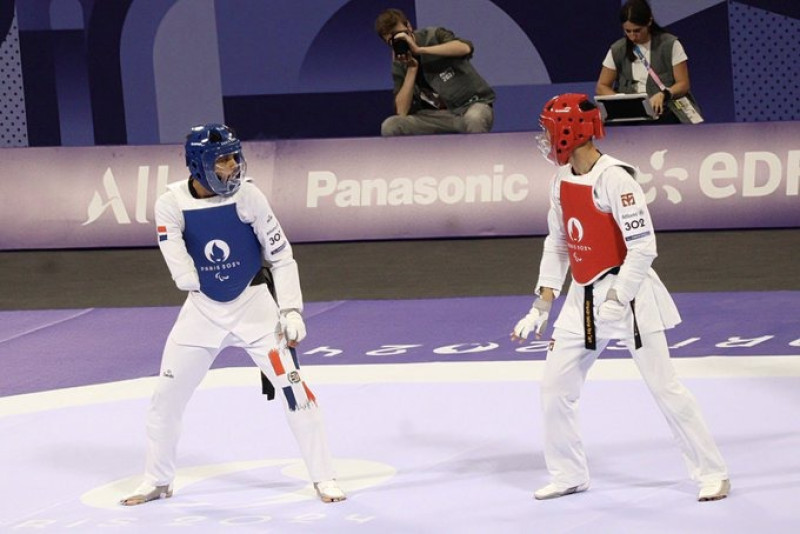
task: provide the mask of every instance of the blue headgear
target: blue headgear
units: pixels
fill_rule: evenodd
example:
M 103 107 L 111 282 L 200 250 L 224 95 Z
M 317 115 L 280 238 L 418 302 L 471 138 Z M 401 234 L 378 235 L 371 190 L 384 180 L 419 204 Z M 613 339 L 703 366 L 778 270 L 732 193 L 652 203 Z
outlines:
M 207 125 L 193 127 L 187 137 L 185 148 L 186 164 L 190 171 L 192 177 L 208 190 L 222 196 L 228 196 L 234 194 L 239 188 L 246 171 L 246 163 L 241 150 L 241 143 L 230 128 L 221 124 L 205 124 Z M 215 165 L 218 158 L 232 153 L 238 166 L 226 180 L 220 179 L 215 170 Z

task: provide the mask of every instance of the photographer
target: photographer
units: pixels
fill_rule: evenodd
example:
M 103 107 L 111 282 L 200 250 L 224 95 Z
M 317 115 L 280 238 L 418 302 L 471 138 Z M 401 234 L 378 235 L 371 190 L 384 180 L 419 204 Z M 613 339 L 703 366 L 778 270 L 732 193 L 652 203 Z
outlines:
M 394 83 L 395 106 L 396 114 L 386 119 L 381 126 L 381 135 L 386 136 L 449 133 L 483 133 L 491 130 L 494 118 L 492 104 L 495 99 L 494 91 L 469 62 L 474 50 L 471 42 L 458 38 L 449 30 L 439 27 L 429 27 L 414 31 L 407 17 L 398 9 L 387 9 L 378 16 L 375 26 L 376 33 L 392 50 L 392 72 Z

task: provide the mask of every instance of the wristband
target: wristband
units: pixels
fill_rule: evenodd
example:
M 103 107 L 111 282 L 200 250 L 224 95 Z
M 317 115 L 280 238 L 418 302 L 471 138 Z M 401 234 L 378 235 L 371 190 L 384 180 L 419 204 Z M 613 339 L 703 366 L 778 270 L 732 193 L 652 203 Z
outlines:
M 662 94 L 664 95 L 664 101 L 666 102 L 672 99 L 672 94 L 669 89 L 666 88 L 662 90 Z

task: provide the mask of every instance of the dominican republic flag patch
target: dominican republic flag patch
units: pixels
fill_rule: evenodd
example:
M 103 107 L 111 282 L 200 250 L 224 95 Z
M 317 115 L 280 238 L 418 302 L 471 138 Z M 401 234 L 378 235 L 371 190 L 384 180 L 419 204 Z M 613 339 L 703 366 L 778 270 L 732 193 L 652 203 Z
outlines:
M 165 226 L 158 226 L 157 229 L 159 242 L 162 241 L 166 241 L 167 239 L 167 231 Z

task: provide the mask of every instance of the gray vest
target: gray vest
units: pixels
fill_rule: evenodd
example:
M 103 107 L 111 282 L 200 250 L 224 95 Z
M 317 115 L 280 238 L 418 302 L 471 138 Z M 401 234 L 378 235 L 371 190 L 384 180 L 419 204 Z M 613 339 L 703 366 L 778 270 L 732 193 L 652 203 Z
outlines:
M 452 57 L 429 55 L 423 55 L 418 58 L 424 79 L 444 102 L 449 110 L 458 114 L 465 112 L 468 106 L 476 102 L 492 103 L 495 99 L 495 93 L 489 84 L 483 79 L 470 62 L 471 54 L 463 57 Z M 414 32 L 417 43 L 421 46 L 431 46 L 442 43 L 437 40 L 435 27 L 427 27 Z M 402 85 L 407 70 L 405 64 L 395 61 L 393 65 L 394 92 L 397 93 Z M 412 113 L 419 109 L 419 87 L 415 87 L 414 102 L 411 109 Z M 464 41 L 468 43 L 472 49 L 471 43 Z
M 650 62 L 652 67 L 666 87 L 672 86 L 675 82 L 672 66 L 672 54 L 673 44 L 677 38 L 673 35 L 668 33 L 659 33 L 652 35 L 651 44 Z M 636 93 L 636 84 L 632 74 L 632 62 L 625 57 L 626 49 L 626 38 L 622 38 L 611 45 L 612 56 L 617 70 L 617 92 L 624 93 Z M 649 75 L 646 84 L 646 93 L 651 96 L 659 92 L 659 88 Z

